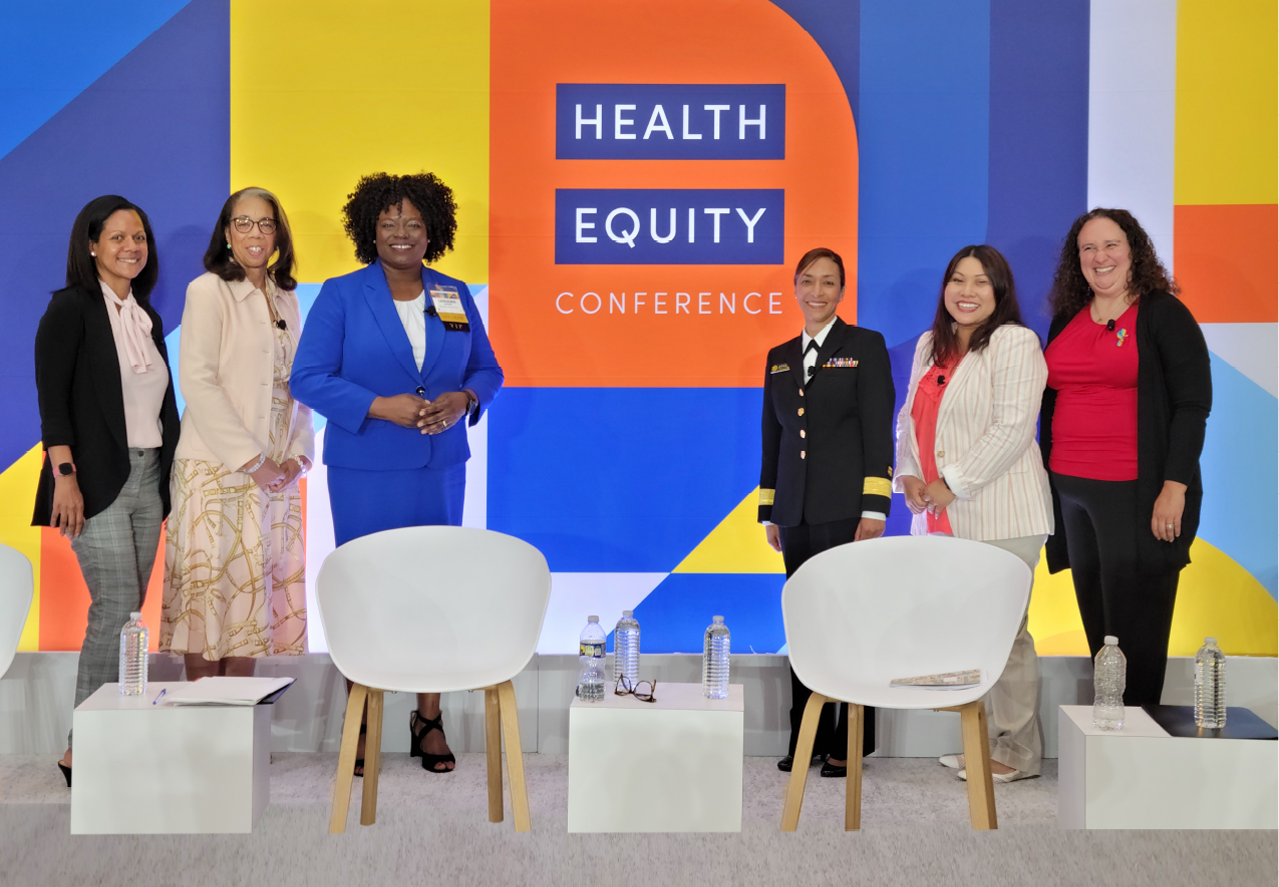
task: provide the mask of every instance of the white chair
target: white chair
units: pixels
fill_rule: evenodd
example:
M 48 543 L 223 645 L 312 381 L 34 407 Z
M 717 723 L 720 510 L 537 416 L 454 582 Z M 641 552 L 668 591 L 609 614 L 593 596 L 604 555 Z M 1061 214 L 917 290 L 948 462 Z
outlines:
M 32 603 L 34 590 L 32 565 L 24 555 L 9 546 L 0 544 L 0 677 L 3 677 L 13 660 Z
M 822 704 L 829 701 L 849 702 L 846 830 L 860 828 L 863 708 L 955 710 L 961 714 L 970 817 L 974 829 L 997 828 L 983 697 L 1003 672 L 1028 602 L 1032 573 L 1022 559 L 994 546 L 948 536 L 883 538 L 838 546 L 810 559 L 786 582 L 781 599 L 791 666 L 801 681 L 814 691 L 804 711 L 794 761 L 809 761 Z M 980 668 L 981 684 L 967 689 L 943 690 L 890 687 L 892 679 L 943 673 Z M 797 764 L 792 770 L 782 820 L 782 831 L 794 831 L 798 823 L 808 768 Z
M 30 561 L 18 551 L 0 543 L 0 679 L 4 676 L 12 662 L 33 600 L 33 570 Z
M 340 672 L 353 683 L 345 717 L 329 833 L 345 831 L 362 711 L 367 697 L 368 713 L 361 823 L 368 826 L 375 821 L 384 692 L 438 693 L 485 688 L 489 821 L 500 822 L 503 817 L 500 729 L 504 730 L 516 832 L 531 828 L 512 680 L 533 657 L 549 600 L 551 579 L 546 560 L 536 548 L 518 539 L 488 530 L 426 525 L 379 532 L 347 542 L 327 557 L 317 579 L 317 600 L 332 659 Z

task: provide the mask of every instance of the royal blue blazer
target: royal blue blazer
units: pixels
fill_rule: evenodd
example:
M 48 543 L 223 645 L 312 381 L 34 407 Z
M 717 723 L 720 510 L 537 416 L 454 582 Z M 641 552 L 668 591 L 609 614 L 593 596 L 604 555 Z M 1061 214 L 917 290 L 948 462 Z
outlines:
M 360 270 L 325 282 L 307 318 L 291 370 L 290 389 L 295 398 L 327 418 L 322 457 L 326 465 L 371 470 L 446 468 L 466 461 L 470 457 L 466 428 L 461 423 L 433 436 L 367 415 L 375 398 L 423 391 L 428 401 L 444 392 L 472 389 L 480 401 L 469 422 L 473 426 L 500 390 L 504 380 L 477 309 L 465 283 L 423 266 L 423 286 L 428 292 L 433 285 L 456 286 L 468 318 L 470 331 L 448 331 L 437 316 L 426 317 L 426 355 L 419 371 L 381 266 L 376 262 Z

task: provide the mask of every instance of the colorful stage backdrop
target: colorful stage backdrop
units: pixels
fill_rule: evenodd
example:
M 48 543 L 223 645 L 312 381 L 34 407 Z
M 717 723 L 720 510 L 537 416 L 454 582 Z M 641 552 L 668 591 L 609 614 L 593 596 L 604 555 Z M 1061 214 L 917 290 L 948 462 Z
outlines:
M 338 212 L 359 174 L 432 170 L 455 188 L 460 203 L 458 247 L 439 267 L 470 282 L 485 310 L 508 384 L 473 437 L 466 522 L 524 537 L 547 554 L 556 582 L 541 651 L 570 652 L 588 612 L 611 624 L 625 606 L 637 609 L 647 651 L 696 651 L 711 614 L 725 614 L 737 651 L 776 652 L 784 643 L 779 604 L 783 568 L 755 522 L 762 370 L 766 348 L 799 332 L 789 270 L 807 248 L 829 245 L 846 256 L 850 285 L 842 316 L 886 335 L 902 395 L 914 340 L 929 324 L 945 260 L 964 243 L 991 242 L 1011 257 L 1026 314 L 1042 335 L 1053 260 L 1072 218 L 1096 204 L 1131 208 L 1179 279 L 1211 347 L 1215 402 L 1202 461 L 1206 491 L 1201 529 L 1177 604 L 1172 652 L 1187 655 L 1210 633 L 1232 654 L 1276 655 L 1276 94 L 1275 3 L 1263 0 L 1075 0 L 1034 4 L 1011 0 L 685 0 L 624 4 L 570 0 L 421 2 L 158 0 L 120 13 L 97 4 L 66 0 L 0 10 L 7 51 L 0 59 L 0 223 L 8 249 L 0 253 L 0 537 L 36 564 L 37 595 L 21 649 L 77 649 L 88 598 L 68 545 L 52 531 L 27 527 L 41 454 L 31 344 L 49 292 L 61 285 L 67 232 L 78 207 L 98 193 L 121 192 L 150 212 L 163 264 L 155 299 L 176 354 L 185 284 L 198 273 L 210 226 L 228 190 L 258 184 L 280 194 L 296 230 L 304 309 L 324 279 L 356 267 Z M 1068 576 L 1038 573 L 1030 623 L 1041 654 L 1087 653 Z M 322 468 L 307 479 L 308 563 L 312 578 L 333 542 Z M 158 622 L 159 569 L 145 609 Z M 311 619 L 312 649 L 325 649 L 321 625 Z M 906 529 L 900 499 L 889 524 Z

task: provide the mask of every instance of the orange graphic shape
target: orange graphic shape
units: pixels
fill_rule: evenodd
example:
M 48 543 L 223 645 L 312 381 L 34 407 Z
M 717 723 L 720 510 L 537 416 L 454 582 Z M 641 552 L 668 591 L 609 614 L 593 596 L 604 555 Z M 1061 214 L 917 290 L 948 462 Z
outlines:
M 1276 275 L 1279 270 L 1279 208 L 1274 204 L 1237 204 L 1233 205 L 1179 205 L 1175 207 L 1174 224 L 1175 275 L 1182 288 L 1181 298 L 1200 323 L 1275 323 L 1279 318 L 1275 287 Z
M 792 266 L 810 247 L 829 246 L 844 257 L 848 291 L 840 315 L 855 322 L 858 154 L 855 128 L 847 96 L 836 73 L 813 39 L 792 19 L 766 0 L 682 0 L 641 3 L 558 2 L 553 15 L 542 5 L 508 0 L 492 3 L 491 78 L 490 331 L 510 386 L 760 387 L 768 348 L 798 335 L 803 320 L 793 297 Z M 748 266 L 666 265 L 554 265 L 554 208 L 556 188 L 785 188 L 785 265 Z M 766 161 L 608 160 L 555 160 L 556 83 L 786 84 L 786 158 Z M 713 313 L 652 313 L 655 294 L 663 292 L 672 306 L 678 293 L 690 293 L 692 306 L 705 291 Z M 604 307 L 594 315 L 557 312 L 557 295 L 597 293 Z M 610 314 L 611 295 L 638 291 L 647 293 L 647 311 Z M 742 302 L 753 291 L 752 307 L 765 306 L 759 314 L 746 314 Z M 735 300 L 735 311 L 720 310 L 722 296 Z M 777 313 L 768 313 L 769 293 L 776 293 Z
M 54 528 L 41 528 L 41 581 L 39 650 L 44 651 L 79 651 L 85 636 L 90 595 L 81 573 L 78 561 L 69 541 Z M 144 620 L 149 630 L 149 650 L 158 650 L 163 581 L 165 536 L 162 529 L 156 560 L 150 578 L 142 611 Z

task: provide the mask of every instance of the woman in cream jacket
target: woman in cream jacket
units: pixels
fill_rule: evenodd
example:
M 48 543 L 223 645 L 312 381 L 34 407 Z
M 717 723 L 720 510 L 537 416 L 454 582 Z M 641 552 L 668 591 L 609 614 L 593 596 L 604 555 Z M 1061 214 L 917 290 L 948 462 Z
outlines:
M 288 378 L 301 329 L 289 225 L 277 198 L 265 190 L 249 187 L 232 195 L 223 207 L 204 261 L 207 271 L 188 286 L 179 350 L 180 388 L 186 402 L 171 482 L 172 511 L 168 525 L 160 648 L 184 655 L 188 680 L 211 675 L 252 675 L 256 657 L 306 652 L 306 622 L 301 497 L 297 482 L 309 467 L 314 452 L 310 409 L 292 399 Z
M 898 417 L 897 472 L 893 488 L 904 495 L 913 517 L 912 534 L 943 533 L 996 545 L 1022 558 L 1033 571 L 1053 522 L 1048 480 L 1034 434 L 1048 372 L 1036 333 L 1022 325 L 1012 275 L 1005 258 L 991 246 L 967 246 L 952 258 L 945 274 L 933 329 L 921 336 L 916 349 L 906 401 Z M 995 781 L 1003 783 L 1040 774 L 1043 734 L 1038 720 L 1039 672 L 1033 641 L 1024 616 L 1005 671 L 985 700 L 990 724 L 992 768 Z M 945 755 L 940 762 L 965 774 L 962 755 Z

